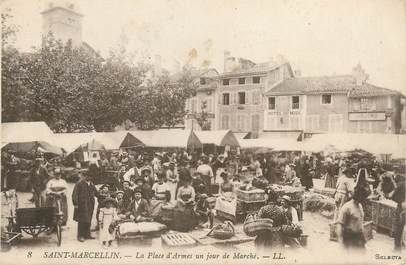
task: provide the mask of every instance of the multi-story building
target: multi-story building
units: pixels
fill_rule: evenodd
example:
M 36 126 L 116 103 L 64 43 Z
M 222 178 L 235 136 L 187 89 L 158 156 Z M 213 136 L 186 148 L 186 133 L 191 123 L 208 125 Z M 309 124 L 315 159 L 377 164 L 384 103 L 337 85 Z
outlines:
M 293 77 L 291 68 L 288 62 L 281 57 L 276 61 L 256 64 L 251 61 L 241 58 L 231 57 L 229 52 L 225 52 L 224 65 L 224 73 L 219 76 L 218 80 L 219 82 L 217 92 L 217 104 L 216 121 L 218 129 L 230 129 L 235 132 L 251 132 L 255 134 L 263 130 L 264 110 L 265 106 L 264 95 L 267 91 L 284 80 Z
M 216 102 L 217 96 L 216 92 L 218 84 L 218 76 L 219 74 L 216 69 L 209 69 L 205 70 L 200 70 L 196 81 L 198 84 L 196 91 L 196 95 L 186 101 L 186 108 L 187 114 L 185 122 L 185 127 L 189 129 L 201 130 L 201 128 L 197 120 L 197 119 L 202 113 L 202 111 L 206 112 L 208 117 L 209 126 L 211 130 L 217 129 L 215 119 L 216 121 L 216 108 L 217 110 Z
M 401 126 L 401 114 L 403 107 L 401 100 L 404 96 L 398 92 L 366 83 L 368 77 L 359 65 L 353 69 L 353 75 L 314 77 L 298 77 L 285 80 L 266 93 L 267 105 L 264 111 L 264 129 L 269 131 L 278 130 L 300 130 L 310 133 L 330 132 L 369 133 L 399 133 Z

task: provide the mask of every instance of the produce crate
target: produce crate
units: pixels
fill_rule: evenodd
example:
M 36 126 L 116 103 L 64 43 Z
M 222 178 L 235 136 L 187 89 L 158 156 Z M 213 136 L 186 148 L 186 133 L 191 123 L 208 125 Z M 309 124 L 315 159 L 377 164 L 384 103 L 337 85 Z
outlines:
M 373 232 L 372 221 L 368 221 L 363 223 L 364 233 L 365 240 L 368 241 L 372 239 L 373 237 Z M 330 240 L 333 241 L 337 241 L 338 239 L 337 233 L 336 230 L 336 225 L 335 223 L 331 223 L 329 224 L 330 228 Z
M 264 201 L 265 199 L 265 191 L 260 189 L 256 189 L 248 191 L 237 189 L 236 194 L 237 195 L 237 199 L 247 202 L 253 201 L 251 202 Z
M 169 234 L 161 235 L 161 239 L 164 246 L 171 247 L 182 247 L 186 246 L 190 247 L 191 246 L 195 246 L 197 243 L 197 241 L 187 233 L 173 233 Z

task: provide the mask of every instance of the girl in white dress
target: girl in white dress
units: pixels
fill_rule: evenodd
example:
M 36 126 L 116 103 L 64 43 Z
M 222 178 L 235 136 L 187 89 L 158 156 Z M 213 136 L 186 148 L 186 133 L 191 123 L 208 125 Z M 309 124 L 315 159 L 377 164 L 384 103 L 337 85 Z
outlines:
M 115 200 L 111 198 L 108 198 L 104 201 L 105 207 L 100 209 L 100 215 L 99 219 L 100 221 L 99 228 L 100 226 L 99 239 L 102 242 L 103 246 L 107 246 L 107 242 L 109 247 L 110 245 L 111 247 L 112 242 L 115 238 L 115 231 L 109 231 L 109 228 L 112 223 L 120 219 L 117 214 L 117 211 L 115 207 Z

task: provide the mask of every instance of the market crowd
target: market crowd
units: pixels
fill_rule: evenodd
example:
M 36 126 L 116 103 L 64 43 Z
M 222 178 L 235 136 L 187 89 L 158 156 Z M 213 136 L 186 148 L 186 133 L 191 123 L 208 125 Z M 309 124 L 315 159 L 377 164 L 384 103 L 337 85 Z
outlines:
M 336 205 L 334 219 L 336 223 L 339 240 L 345 246 L 351 248 L 363 248 L 365 244 L 363 233 L 364 209 L 366 201 L 372 197 L 391 199 L 397 203 L 395 241 L 395 249 L 401 249 L 401 238 L 405 221 L 404 213 L 405 189 L 404 176 L 398 172 L 385 171 L 376 161 L 370 163 L 360 160 L 355 163 L 347 158 L 338 156 L 331 156 L 290 154 L 282 158 L 275 154 L 261 154 L 226 152 L 222 154 L 201 154 L 197 152 L 133 152 L 93 153 L 85 166 L 74 159 L 73 166 L 77 168 L 78 180 L 73 188 L 72 198 L 66 198 L 67 184 L 63 177 L 65 166 L 60 159 L 49 161 L 40 154 L 35 160 L 30 172 L 30 182 L 32 189 L 32 199 L 36 207 L 54 206 L 58 203 L 59 210 L 63 212 L 63 226 L 68 219 L 67 200 L 71 200 L 75 209 L 73 219 L 78 222 L 77 239 L 81 242 L 93 238 L 91 230 L 99 230 L 99 239 L 103 245 L 109 246 L 115 238 L 115 228 L 121 223 L 130 221 L 139 223 L 152 222 L 167 222 L 167 212 L 174 212 L 172 228 L 179 231 L 187 231 L 199 226 L 213 228 L 215 215 L 220 211 L 235 217 L 237 204 L 236 189 L 260 188 L 266 191 L 267 202 L 258 212 L 257 217 L 272 219 L 275 227 L 290 226 L 291 230 L 300 230 L 297 206 L 293 207 L 293 198 L 278 195 L 271 185 L 277 184 L 302 187 L 307 191 L 313 188 L 313 178 L 324 178 L 327 186 L 335 189 L 334 197 Z M 274 232 L 257 235 L 256 244 L 262 247 L 280 246 L 286 244 L 293 246 L 300 245 L 298 241 Z M 8 185 L 12 185 L 9 178 L 18 167 L 19 161 L 12 152 L 3 155 L 2 172 Z M 93 213 L 96 207 L 97 226 L 91 229 Z

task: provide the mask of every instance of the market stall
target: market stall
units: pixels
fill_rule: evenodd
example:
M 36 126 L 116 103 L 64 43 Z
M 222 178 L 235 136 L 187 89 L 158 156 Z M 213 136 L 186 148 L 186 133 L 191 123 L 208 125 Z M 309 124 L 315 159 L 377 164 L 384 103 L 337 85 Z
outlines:
M 240 146 L 238 141 L 231 130 L 218 130 L 214 131 L 193 131 L 199 139 L 203 146 L 203 153 L 222 153 L 226 147 L 229 148 L 236 148 Z

